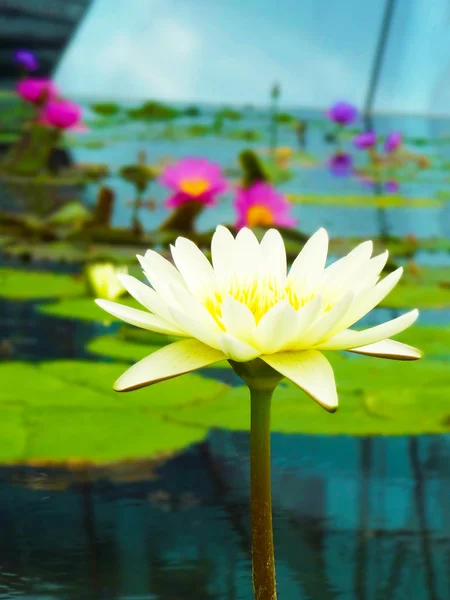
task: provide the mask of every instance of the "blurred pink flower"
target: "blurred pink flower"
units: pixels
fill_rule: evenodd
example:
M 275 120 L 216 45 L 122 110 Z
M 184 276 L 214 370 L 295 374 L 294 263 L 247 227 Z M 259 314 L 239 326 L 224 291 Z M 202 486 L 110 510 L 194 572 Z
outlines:
M 262 226 L 272 226 L 291 227 L 296 224 L 296 219 L 289 214 L 291 206 L 286 197 L 277 191 L 274 187 L 267 183 L 263 182 L 258 182 L 247 188 L 238 188 L 234 204 L 237 217 L 236 222 L 236 228 Z
M 52 80 L 48 78 L 29 77 L 19 82 L 16 87 L 16 91 L 21 98 L 29 102 L 36 104 L 42 103 L 54 97 L 58 94 L 58 89 Z
M 75 130 L 79 127 L 82 127 L 81 121 L 82 115 L 81 107 L 71 101 L 64 99 L 53 99 L 48 101 L 42 110 L 38 121 L 42 124 L 58 128 L 59 129 L 68 129 Z
M 189 157 L 181 160 L 174 164 L 167 166 L 159 179 L 159 183 L 175 192 L 166 200 L 165 205 L 168 207 L 176 207 L 194 200 L 211 206 L 215 203 L 217 196 L 224 192 L 228 188 L 228 184 L 222 174 L 221 168 L 218 164 L 211 162 L 204 158 Z

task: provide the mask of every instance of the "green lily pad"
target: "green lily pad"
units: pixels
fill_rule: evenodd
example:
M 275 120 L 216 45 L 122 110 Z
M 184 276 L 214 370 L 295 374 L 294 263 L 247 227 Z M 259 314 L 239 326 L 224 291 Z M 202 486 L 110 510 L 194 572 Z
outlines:
M 58 297 L 68 297 L 79 296 L 85 293 L 85 285 L 83 279 L 68 275 L 58 274 L 47 272 L 40 272 L 30 271 L 8 268 L 0 268 L 0 296 L 13 299 L 36 299 Z
M 448 400 L 448 388 L 450 384 L 450 374 L 448 364 L 428 361 L 412 364 L 358 357 L 353 359 L 333 360 L 340 401 L 339 410 L 334 414 L 327 413 L 293 384 L 282 382 L 275 391 L 272 412 L 272 430 L 285 433 L 375 435 L 397 435 L 450 432 L 450 406 Z M 250 420 L 249 393 L 245 386 L 231 389 L 211 403 L 201 403 L 180 408 L 174 417 L 180 424 L 194 424 L 198 426 L 227 428 L 235 430 L 248 430 Z
M 450 288 L 446 288 L 435 285 L 421 285 L 409 283 L 404 283 L 400 282 L 388 296 L 382 301 L 381 306 L 396 308 L 443 308 L 450 307 Z
M 94 321 L 107 324 L 114 322 L 122 322 L 97 306 L 93 298 L 87 297 L 81 297 L 79 298 L 72 298 L 56 302 L 41 304 L 37 307 L 38 311 L 44 314 L 61 318 L 76 319 L 84 321 Z M 120 297 L 117 301 L 122 304 L 130 306 L 134 308 L 143 308 L 136 301 L 128 297 Z
M 118 394 L 113 391 L 112 384 L 129 365 L 96 363 L 79 361 L 57 361 L 35 365 L 19 362 L 3 363 L 0 367 L 2 386 L 0 392 L 0 462 L 39 461 L 46 462 L 76 460 L 92 462 L 105 462 L 133 458 L 148 458 L 180 450 L 186 446 L 203 438 L 207 432 L 203 426 L 183 425 L 171 421 L 171 414 L 182 406 L 214 400 L 228 389 L 224 384 L 195 375 L 188 375 L 128 394 Z
M 332 206 L 362 207 L 381 208 L 411 208 L 437 207 L 442 204 L 438 199 L 428 198 L 407 198 L 395 195 L 366 196 L 348 195 L 330 195 L 308 194 L 287 194 L 289 201 L 294 204 L 308 204 Z
M 443 356 L 448 358 L 450 355 L 450 327 L 444 327 L 414 326 L 402 333 L 401 338 L 403 342 L 419 348 L 424 352 L 426 356 L 433 357 Z

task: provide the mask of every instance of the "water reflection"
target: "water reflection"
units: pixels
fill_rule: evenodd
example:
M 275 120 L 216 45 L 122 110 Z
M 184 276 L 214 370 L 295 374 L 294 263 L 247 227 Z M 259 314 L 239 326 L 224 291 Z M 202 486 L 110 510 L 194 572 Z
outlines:
M 252 599 L 248 503 L 248 433 L 213 430 L 205 442 L 158 466 L 147 463 L 75 474 L 20 467 L 0 469 L 0 565 L 0 596 L 73 600 L 83 598 L 173 600 L 248 600 Z M 279 594 L 280 599 L 317 600 L 374 600 L 378 598 L 421 600 L 442 600 L 448 597 L 449 586 L 450 518 L 448 508 L 450 493 L 449 436 L 354 438 L 273 434 L 273 458 L 274 520 Z

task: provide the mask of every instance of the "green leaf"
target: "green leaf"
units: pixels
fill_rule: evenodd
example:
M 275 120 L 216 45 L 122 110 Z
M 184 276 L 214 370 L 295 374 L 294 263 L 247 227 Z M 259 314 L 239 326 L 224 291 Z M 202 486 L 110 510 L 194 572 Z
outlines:
M 59 297 L 68 297 L 79 296 L 85 293 L 85 285 L 83 280 L 74 276 L 43 272 L 28 271 L 9 268 L 0 268 L 0 296 L 13 299 L 33 299 Z
M 0 368 L 0 462 L 25 461 L 38 462 L 76 460 L 103 462 L 133 458 L 148 458 L 159 454 L 177 451 L 192 443 L 203 439 L 207 431 L 201 426 L 172 423 L 174 410 L 186 405 L 213 401 L 228 389 L 224 384 L 192 374 L 164 382 L 130 394 L 117 394 L 112 389 L 112 383 L 130 366 L 125 364 L 109 364 L 78 361 L 57 361 L 33 365 L 21 362 L 3 363 Z

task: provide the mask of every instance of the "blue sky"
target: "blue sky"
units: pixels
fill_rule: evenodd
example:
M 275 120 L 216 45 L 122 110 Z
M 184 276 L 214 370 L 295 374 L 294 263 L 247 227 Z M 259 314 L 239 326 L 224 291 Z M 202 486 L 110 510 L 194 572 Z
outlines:
M 201 0 L 95 0 L 57 69 L 56 79 L 66 94 L 85 97 L 154 98 L 177 101 L 266 104 L 270 86 L 276 80 L 281 83 L 283 105 L 325 107 L 337 99 L 345 98 L 361 106 L 366 92 L 368 72 L 373 56 L 385 0 Z M 436 100 L 444 106 L 450 95 L 438 80 L 450 56 L 450 46 L 441 41 L 447 34 L 449 15 L 443 20 L 445 0 L 397 0 L 393 34 L 388 50 L 388 65 L 383 73 L 383 83 L 377 106 L 383 110 L 426 112 Z M 436 38 L 430 41 L 430 30 Z

